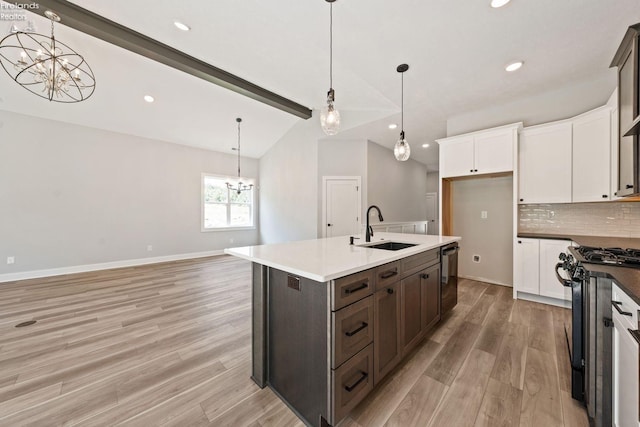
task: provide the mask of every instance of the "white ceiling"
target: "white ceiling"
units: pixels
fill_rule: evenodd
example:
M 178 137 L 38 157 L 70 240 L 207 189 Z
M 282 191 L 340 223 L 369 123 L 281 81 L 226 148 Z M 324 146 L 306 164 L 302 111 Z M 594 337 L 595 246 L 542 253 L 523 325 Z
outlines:
M 446 119 L 462 113 L 503 104 L 584 80 L 615 86 L 615 72 L 607 67 L 627 27 L 640 21 L 639 0 L 514 0 L 502 9 L 491 9 L 488 0 L 426 1 L 422 0 L 340 0 L 334 3 L 334 84 L 337 106 L 343 114 L 342 132 L 333 138 L 366 138 L 392 148 L 399 130 L 388 131 L 387 124 L 400 121 L 400 78 L 395 69 L 400 62 L 411 65 L 405 76 L 405 130 L 412 147 L 412 158 L 437 168 L 437 146 L 424 149 L 419 146 L 446 135 Z M 235 117 L 243 117 L 243 155 L 259 158 L 300 119 L 62 26 L 57 26 L 57 37 L 83 54 L 93 69 L 99 84 L 93 97 L 83 103 L 70 105 L 56 104 L 33 96 L 0 74 L 0 109 L 12 111 L 225 152 L 235 145 Z M 328 87 L 328 4 L 323 0 L 281 0 L 272 3 L 261 0 L 230 0 L 177 2 L 164 0 L 74 0 L 79 5 L 315 110 L 322 107 Z M 517 73 L 507 74 L 503 67 L 513 59 L 523 59 L 526 65 Z M 172 24 L 177 19 L 193 27 L 191 32 L 178 31 Z M 34 16 L 39 32 L 46 32 L 48 26 L 44 19 Z M 156 102 L 148 105 L 141 99 L 146 93 L 155 96 Z M 567 106 L 576 101 L 566 98 Z

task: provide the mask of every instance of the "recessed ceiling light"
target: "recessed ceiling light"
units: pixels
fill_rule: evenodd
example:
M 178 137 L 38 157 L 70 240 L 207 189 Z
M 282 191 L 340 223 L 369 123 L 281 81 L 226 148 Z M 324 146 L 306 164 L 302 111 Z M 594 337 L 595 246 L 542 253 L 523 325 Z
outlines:
M 428 148 L 429 146 L 429 144 L 427 143 L 423 144 L 422 145 L 423 148 Z
M 154 102 L 154 97 L 153 97 L 149 95 L 145 95 L 144 98 L 144 100 L 148 103 L 150 103 Z
M 391 123 L 393 124 L 389 124 L 388 127 L 390 129 L 395 129 L 399 126 L 397 124 Z
M 183 31 L 190 31 L 191 28 L 187 25 L 179 21 L 174 21 L 174 25 L 179 29 Z
M 499 8 L 506 5 L 506 4 L 510 2 L 510 0 L 491 0 L 491 7 L 495 8 Z
M 511 72 L 515 71 L 521 68 L 523 64 L 523 61 L 517 61 L 507 65 L 505 68 L 506 71 Z

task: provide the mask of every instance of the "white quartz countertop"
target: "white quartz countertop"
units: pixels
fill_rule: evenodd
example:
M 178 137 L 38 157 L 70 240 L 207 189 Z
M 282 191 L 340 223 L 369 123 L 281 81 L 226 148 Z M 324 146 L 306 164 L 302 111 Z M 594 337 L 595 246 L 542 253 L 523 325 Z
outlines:
M 225 253 L 320 282 L 324 282 L 361 271 L 461 240 L 461 237 L 376 232 L 370 243 L 364 243 L 364 236 L 355 236 L 362 238 L 355 241 L 355 245 L 349 245 L 349 236 L 288 242 L 275 244 L 231 248 L 225 249 Z M 365 247 L 382 241 L 389 241 L 418 244 L 412 247 L 395 251 L 371 248 Z

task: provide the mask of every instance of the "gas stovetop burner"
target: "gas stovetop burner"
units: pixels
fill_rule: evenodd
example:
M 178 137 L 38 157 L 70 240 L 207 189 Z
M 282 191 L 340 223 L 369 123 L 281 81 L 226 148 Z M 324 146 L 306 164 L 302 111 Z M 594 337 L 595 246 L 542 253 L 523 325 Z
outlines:
M 636 268 L 640 268 L 640 249 L 603 248 L 580 246 L 577 250 L 586 262 L 600 264 L 607 264 L 630 267 Z

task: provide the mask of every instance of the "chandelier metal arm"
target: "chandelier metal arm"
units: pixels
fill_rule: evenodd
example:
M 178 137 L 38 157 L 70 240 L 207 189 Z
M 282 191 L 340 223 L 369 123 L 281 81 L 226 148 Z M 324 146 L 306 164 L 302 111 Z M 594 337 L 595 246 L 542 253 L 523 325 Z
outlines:
M 311 109 L 207 63 L 169 46 L 92 12 L 66 0 L 39 0 L 39 9 L 25 9 L 31 12 L 44 16 L 44 12 L 49 8 L 62 18 L 64 25 L 105 41 L 186 73 L 233 91 L 304 119 L 309 119 L 312 115 Z M 13 3 L 25 5 L 32 3 L 32 0 L 14 0 Z

